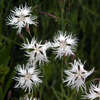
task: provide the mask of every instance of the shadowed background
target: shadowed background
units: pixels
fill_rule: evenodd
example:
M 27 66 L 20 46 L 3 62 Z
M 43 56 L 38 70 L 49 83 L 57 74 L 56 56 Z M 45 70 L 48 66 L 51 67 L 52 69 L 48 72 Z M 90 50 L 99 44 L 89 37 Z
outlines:
M 14 77 L 14 69 L 17 64 L 21 64 L 26 63 L 26 59 L 24 55 L 24 51 L 19 48 L 21 48 L 20 44 L 24 42 L 17 36 L 16 32 L 17 30 L 12 28 L 11 26 L 6 26 L 7 17 L 10 13 L 10 9 L 11 11 L 16 5 L 17 7 L 21 4 L 25 5 L 23 4 L 27 3 L 29 7 L 30 5 L 32 8 L 32 14 L 38 16 L 38 21 L 39 23 L 37 27 L 32 26 L 31 24 L 30 28 L 32 36 L 35 36 L 38 40 L 42 40 L 44 41 L 48 40 L 52 41 L 53 37 L 58 30 L 67 31 L 71 32 L 78 37 L 78 45 L 76 53 L 76 59 L 78 57 L 82 59 L 82 62 L 86 61 L 86 69 L 90 70 L 93 67 L 95 67 L 95 71 L 93 75 L 91 75 L 89 79 L 88 77 L 87 83 L 94 79 L 100 77 L 100 12 L 100 0 L 25 0 L 0 0 L 0 100 L 19 100 L 19 97 L 24 95 L 23 91 L 20 89 L 14 89 L 15 82 L 11 79 Z M 61 77 L 60 75 L 61 71 L 61 67 L 62 65 L 60 60 L 56 60 L 55 61 L 53 53 L 51 56 L 52 51 L 48 51 L 48 56 L 50 60 L 50 63 L 45 65 L 41 69 L 44 77 L 43 80 L 43 84 L 34 92 L 34 96 L 40 97 L 41 95 L 41 100 L 78 100 L 82 99 L 80 93 L 77 94 L 75 90 L 71 90 L 69 87 L 65 87 L 65 86 L 61 81 Z M 26 32 L 23 28 L 22 33 L 25 37 L 31 38 L 27 32 Z M 67 68 L 67 65 L 64 67 Z M 74 99 L 72 98 L 75 97 Z

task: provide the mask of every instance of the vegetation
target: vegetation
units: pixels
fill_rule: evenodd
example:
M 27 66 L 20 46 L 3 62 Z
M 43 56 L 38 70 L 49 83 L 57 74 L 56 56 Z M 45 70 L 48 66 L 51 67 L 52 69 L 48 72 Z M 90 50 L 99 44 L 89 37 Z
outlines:
M 27 62 L 27 60 L 24 55 L 24 50 L 21 50 L 21 45 L 23 41 L 16 33 L 17 30 L 6 24 L 7 20 L 7 16 L 10 14 L 10 10 L 12 10 L 16 5 L 17 7 L 21 4 L 25 4 L 26 3 L 30 6 L 32 7 L 32 14 L 38 16 L 38 21 L 39 23 L 37 27 L 35 27 L 32 25 L 30 26 L 31 34 L 31 35 L 36 37 L 39 40 L 49 40 L 51 41 L 58 30 L 67 31 L 71 32 L 78 37 L 78 45 L 76 53 L 75 58 L 79 58 L 78 57 L 82 59 L 82 61 L 86 60 L 86 69 L 90 70 L 91 68 L 95 67 L 95 71 L 93 75 L 87 79 L 87 85 L 96 78 L 100 78 L 100 28 L 100 0 L 25 0 L 0 0 L 0 100 L 19 100 L 19 97 L 24 96 L 23 90 L 14 88 L 15 82 L 12 78 L 15 76 L 15 68 L 17 64 L 22 64 Z M 52 56 L 49 50 L 48 53 L 50 62 L 48 64 L 44 64 L 41 68 L 42 73 L 44 77 L 43 79 L 43 83 L 35 90 L 34 89 L 34 96 L 42 98 L 39 100 L 81 100 L 81 90 L 78 94 L 77 91 L 66 86 L 62 83 L 61 78 L 61 74 L 60 76 L 62 65 L 66 68 L 70 67 L 62 61 L 63 62 L 62 64 L 60 60 L 55 60 L 53 54 Z M 22 34 L 26 37 L 30 39 L 31 39 L 30 35 L 24 30 L 22 30 Z M 67 59 L 66 57 L 66 62 L 72 60 L 69 56 Z

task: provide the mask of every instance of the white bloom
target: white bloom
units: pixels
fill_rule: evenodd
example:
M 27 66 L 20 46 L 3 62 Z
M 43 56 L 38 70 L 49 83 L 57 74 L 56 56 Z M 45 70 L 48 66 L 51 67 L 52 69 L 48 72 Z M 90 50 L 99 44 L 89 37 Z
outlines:
M 73 37 L 72 34 L 68 35 L 66 35 L 66 32 L 64 33 L 60 31 L 58 31 L 59 36 L 58 34 L 55 38 L 54 36 L 54 41 L 53 46 L 55 49 L 55 53 L 57 54 L 56 58 L 60 57 L 61 58 L 63 56 L 65 56 L 70 55 L 68 56 L 73 55 L 74 55 L 74 53 L 76 49 L 75 46 L 76 48 L 77 42 L 77 38 Z
M 88 99 L 92 100 L 98 98 L 100 99 L 100 81 L 98 85 L 91 84 L 89 91 L 90 92 L 85 94 L 87 95 L 84 95 L 84 99 Z
M 47 56 L 46 53 L 47 49 L 50 48 L 51 44 L 50 42 L 46 42 L 45 44 L 41 44 L 41 42 L 38 43 L 35 39 L 34 37 L 31 42 L 30 44 L 27 38 L 27 43 L 23 43 L 23 46 L 21 46 L 25 49 L 30 50 L 32 51 L 26 51 L 27 55 L 25 55 L 29 57 L 29 61 L 36 61 L 37 62 L 38 60 L 40 65 L 42 61 L 43 62 L 48 62 Z
M 39 99 L 31 97 L 29 98 L 28 96 L 26 100 L 39 100 Z
M 85 81 L 87 77 L 93 73 L 94 69 L 94 68 L 90 71 L 86 71 L 84 68 L 84 63 L 83 65 L 80 59 L 78 61 L 74 60 L 74 63 L 71 63 L 72 68 L 69 70 L 65 70 L 65 75 L 66 73 L 67 77 L 64 82 L 67 82 L 67 85 L 73 87 L 71 88 L 76 88 L 78 92 L 79 88 L 84 89 L 86 89 Z
M 14 78 L 17 82 L 15 87 L 17 88 L 19 88 L 17 87 L 22 88 L 26 90 L 24 91 L 29 90 L 29 93 L 32 89 L 33 85 L 35 85 L 35 86 L 39 84 L 40 83 L 42 83 L 42 80 L 38 77 L 40 77 L 39 74 L 40 74 L 39 70 L 38 70 L 34 67 L 36 66 L 32 64 L 34 63 L 27 63 L 25 68 L 24 64 L 21 68 L 21 65 L 18 65 L 16 69 L 17 73 L 17 76 Z
M 30 98 L 27 94 L 24 98 L 20 98 L 20 100 L 41 100 L 39 99 L 38 99 L 32 96 Z
M 39 100 L 39 99 L 31 97 L 29 99 L 29 97 L 25 100 Z
M 8 16 L 8 20 L 7 24 L 9 25 L 13 25 L 15 29 L 16 27 L 18 29 L 18 33 L 21 33 L 22 28 L 25 27 L 29 28 L 29 25 L 32 24 L 36 26 L 37 24 L 38 23 L 34 21 L 38 18 L 36 16 L 32 16 L 31 13 L 31 7 L 28 7 L 25 3 L 25 6 L 22 6 L 22 5 L 17 8 L 16 6 L 14 10 L 11 10 L 11 14 Z

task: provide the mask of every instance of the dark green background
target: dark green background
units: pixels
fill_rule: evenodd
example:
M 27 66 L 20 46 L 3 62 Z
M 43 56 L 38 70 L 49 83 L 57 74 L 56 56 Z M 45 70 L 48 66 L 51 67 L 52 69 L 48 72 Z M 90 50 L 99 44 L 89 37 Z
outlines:
M 87 82 L 89 82 L 94 79 L 100 77 L 100 0 L 25 0 L 0 0 L 0 100 L 6 100 L 10 98 L 12 100 L 19 100 L 18 98 L 24 94 L 22 90 L 20 89 L 14 89 L 15 82 L 11 79 L 14 77 L 15 73 L 14 74 L 14 69 L 17 64 L 21 64 L 26 63 L 26 59 L 24 56 L 24 51 L 20 49 L 23 42 L 17 35 L 16 32 L 17 30 L 12 28 L 11 26 L 6 26 L 7 17 L 10 13 L 10 10 L 17 6 L 17 7 L 21 4 L 25 4 L 25 2 L 30 6 L 32 6 L 32 14 L 38 16 L 38 23 L 39 21 L 38 27 L 34 27 L 32 24 L 30 27 L 32 36 L 34 36 L 39 40 L 44 40 L 42 41 L 48 40 L 52 41 L 53 37 L 58 30 L 73 32 L 78 38 L 78 45 L 76 55 L 75 57 L 78 58 L 78 57 L 82 59 L 82 62 L 86 61 L 86 69 L 90 70 L 91 68 L 95 67 L 95 71 L 93 75 L 92 76 L 88 78 Z M 62 64 L 60 60 L 54 60 L 54 56 L 50 50 L 48 53 L 50 61 L 50 63 L 43 66 L 41 69 L 43 76 L 44 76 L 42 85 L 40 85 L 39 89 L 34 90 L 34 96 L 41 96 L 41 100 L 81 100 L 81 93 L 78 93 L 74 90 L 72 90 L 64 85 L 61 81 L 61 68 Z M 30 39 L 32 39 L 31 38 L 27 32 L 23 29 L 22 34 L 26 37 Z M 66 69 L 68 65 L 63 65 Z M 52 15 L 54 16 L 49 16 Z M 70 58 L 66 59 L 67 60 Z

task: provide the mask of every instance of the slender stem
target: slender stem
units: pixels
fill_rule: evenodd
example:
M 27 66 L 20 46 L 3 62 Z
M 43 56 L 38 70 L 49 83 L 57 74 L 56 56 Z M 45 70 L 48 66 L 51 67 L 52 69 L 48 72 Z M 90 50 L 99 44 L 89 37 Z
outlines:
M 26 30 L 29 34 L 32 39 L 32 35 L 31 35 L 29 26 L 26 26 Z
M 10 100 L 12 96 L 12 92 L 11 89 L 8 93 L 8 95 L 7 100 Z
M 64 63 L 63 65 L 63 60 L 62 58 L 61 67 L 61 80 L 63 80 L 63 67 Z
M 99 99 L 100 100 L 100 96 Z
M 41 11 L 40 14 L 47 15 L 55 19 L 57 19 L 57 17 L 47 12 L 45 12 Z
M 62 95 L 61 96 L 61 100 L 63 100 L 63 91 L 62 93 L 63 87 L 63 74 L 64 64 L 64 60 L 62 56 L 62 58 L 61 62 L 62 60 L 61 65 L 61 79 L 62 83 L 61 86 L 61 91 Z
M 18 35 L 24 42 L 24 36 L 20 33 Z

